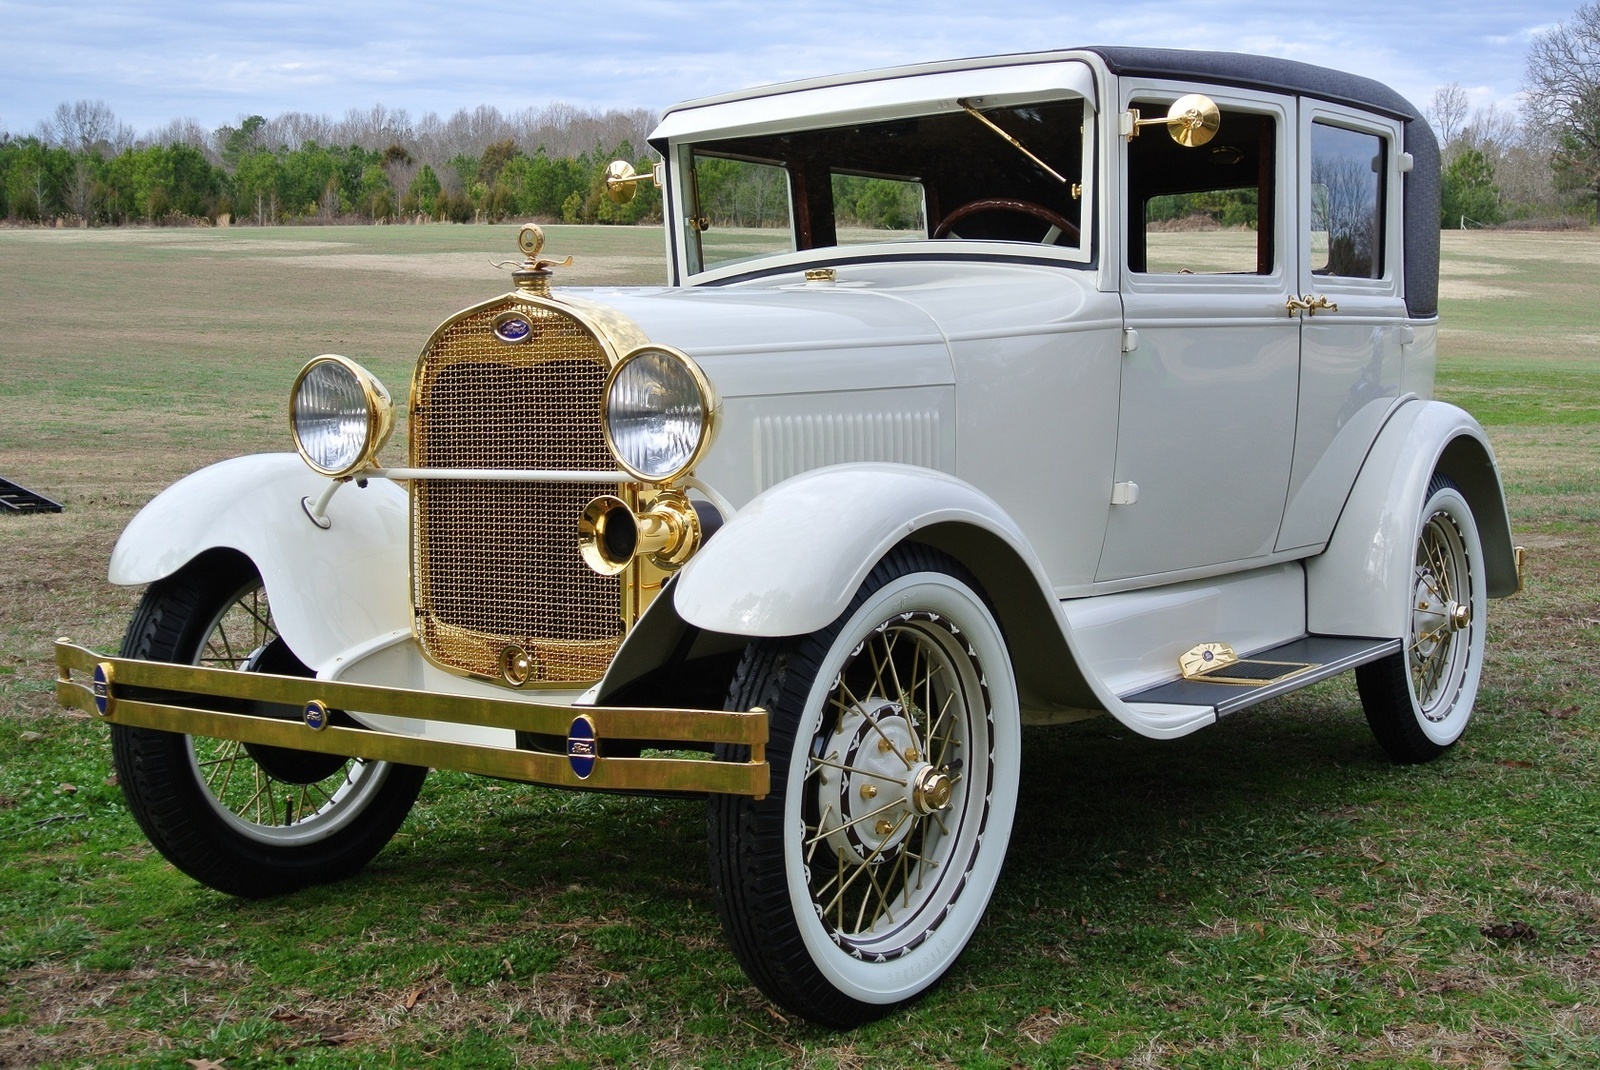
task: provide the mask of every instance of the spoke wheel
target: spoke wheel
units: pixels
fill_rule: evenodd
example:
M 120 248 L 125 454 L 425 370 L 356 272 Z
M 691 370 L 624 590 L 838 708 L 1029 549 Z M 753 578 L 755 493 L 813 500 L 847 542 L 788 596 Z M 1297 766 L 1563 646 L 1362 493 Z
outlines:
M 1398 762 L 1430 761 L 1454 743 L 1466 728 L 1475 699 L 1483 657 L 1486 592 L 1480 540 L 1470 508 L 1457 486 L 1446 477 L 1435 475 L 1420 513 L 1412 577 L 1407 591 L 1409 624 L 1403 651 L 1357 670 L 1357 680 L 1366 716 L 1380 744 Z
M 772 715 L 773 793 L 760 802 L 721 796 L 710 803 L 710 829 L 719 907 L 725 930 L 747 973 L 771 998 L 796 1013 L 830 1025 L 849 1026 L 879 1016 L 935 984 L 966 945 L 982 916 L 999 875 L 1014 814 L 1019 743 L 1015 686 L 1000 629 L 970 576 L 944 556 L 916 548 L 895 552 L 875 569 L 842 619 L 812 636 L 751 644 L 734 684 L 731 707 L 765 706 Z
M 425 769 L 254 744 L 113 725 L 113 752 L 122 786 L 132 812 L 155 846 L 174 864 L 205 884 L 241 896 L 270 895 L 356 873 L 385 844 L 408 812 L 426 775 Z M 129 626 L 123 656 L 284 675 L 312 675 L 279 637 L 262 582 L 246 560 L 230 555 L 204 558 L 151 586 Z

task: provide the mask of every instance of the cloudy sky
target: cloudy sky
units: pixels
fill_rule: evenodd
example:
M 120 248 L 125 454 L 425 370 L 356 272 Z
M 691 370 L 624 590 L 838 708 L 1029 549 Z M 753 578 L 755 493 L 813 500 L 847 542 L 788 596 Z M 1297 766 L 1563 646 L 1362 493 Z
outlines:
M 581 107 L 661 109 L 679 100 L 775 81 L 909 62 L 1090 44 L 1136 44 L 1256 52 L 1335 66 L 1385 81 L 1424 107 L 1438 86 L 1459 82 L 1475 104 L 1515 108 L 1529 37 L 1569 17 L 1580 0 L 1465 0 L 1443 5 L 1412 0 L 1354 0 L 1307 6 L 1208 0 L 1162 3 L 1131 0 L 923 0 L 882 3 L 871 0 L 619 0 L 537 3 L 382 0 L 166 0 L 147 2 L 0 0 L 0 130 L 28 134 L 63 101 L 103 100 L 138 133 L 187 117 L 210 129 L 255 112 L 271 117 L 289 110 L 340 116 L 348 109 L 382 104 L 418 115 L 490 103 L 504 112 L 562 101 Z

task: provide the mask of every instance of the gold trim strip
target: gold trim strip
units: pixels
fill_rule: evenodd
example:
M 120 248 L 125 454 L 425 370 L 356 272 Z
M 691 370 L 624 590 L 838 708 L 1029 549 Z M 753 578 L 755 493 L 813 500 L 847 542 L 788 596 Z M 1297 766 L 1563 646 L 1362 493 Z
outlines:
M 550 704 L 438 694 L 339 682 L 104 657 L 67 641 L 56 642 L 58 703 L 99 716 L 92 688 L 71 673 L 91 674 L 98 663 L 112 667 L 116 702 L 102 719 L 115 723 L 325 753 L 400 762 L 569 788 L 736 794 L 763 797 L 770 788 L 770 770 L 763 757 L 768 728 L 766 711 L 736 712 L 700 710 L 558 706 Z M 743 743 L 751 746 L 752 760 L 744 762 L 673 758 L 598 758 L 593 773 L 580 780 L 565 756 L 333 726 L 313 730 L 303 722 L 161 704 L 126 697 L 130 686 L 300 706 L 316 700 L 331 708 L 529 731 L 565 737 L 575 716 L 588 716 L 601 739 L 647 739 L 673 743 Z
M 635 478 L 620 470 L 580 471 L 576 470 L 490 469 L 400 468 L 379 467 L 367 469 L 353 473 L 351 478 L 382 478 L 397 481 L 424 480 L 438 480 L 494 482 L 597 483 L 613 482 L 623 484 L 634 482 Z

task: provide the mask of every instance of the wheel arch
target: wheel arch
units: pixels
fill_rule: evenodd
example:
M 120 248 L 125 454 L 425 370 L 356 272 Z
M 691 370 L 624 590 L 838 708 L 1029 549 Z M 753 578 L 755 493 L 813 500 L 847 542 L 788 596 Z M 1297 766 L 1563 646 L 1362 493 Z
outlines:
M 1365 460 L 1324 551 L 1306 562 L 1308 631 L 1316 634 L 1394 637 L 1405 635 L 1407 596 L 1400 594 L 1409 587 L 1419 511 L 1434 473 L 1447 476 L 1462 490 L 1479 531 L 1489 597 L 1512 595 L 1518 588 L 1516 560 L 1498 467 L 1484 430 L 1470 414 L 1444 402 L 1416 400 L 1399 408 L 1383 428 Z
M 990 602 L 1010 650 L 1023 707 L 1030 710 L 1097 709 L 1116 699 L 1095 693 L 1066 637 L 1065 625 L 1046 578 L 1020 529 L 998 504 L 968 484 L 946 473 L 900 464 L 852 464 L 810 471 L 770 488 L 729 520 L 687 565 L 629 635 L 596 694 L 599 701 L 614 701 L 625 687 L 660 671 L 673 659 L 712 656 L 740 648 L 751 639 L 809 634 L 825 627 L 843 613 L 867 574 L 899 545 L 916 542 L 943 551 L 974 575 Z
M 405 492 L 387 480 L 373 480 L 364 488 L 343 488 L 328 505 L 329 527 L 324 529 L 310 521 L 301 499 L 318 497 L 328 485 L 293 453 L 246 456 L 224 461 L 191 474 L 161 492 L 128 523 L 113 551 L 107 577 L 122 586 L 147 584 L 170 577 L 205 554 L 231 552 L 247 557 L 261 577 L 274 608 L 281 636 L 302 662 L 319 671 L 340 654 L 382 635 L 410 629 L 408 504 Z

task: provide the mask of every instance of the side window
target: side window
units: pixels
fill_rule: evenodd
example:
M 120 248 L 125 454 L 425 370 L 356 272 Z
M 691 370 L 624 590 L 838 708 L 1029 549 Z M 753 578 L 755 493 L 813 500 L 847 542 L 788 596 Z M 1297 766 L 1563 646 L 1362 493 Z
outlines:
M 832 172 L 831 190 L 836 238 L 839 246 L 887 241 L 927 238 L 923 186 L 915 181 Z
M 688 224 L 692 246 L 698 248 L 700 271 L 729 261 L 793 250 L 788 173 L 784 167 L 770 163 L 696 152 L 693 157 L 695 210 Z
M 1383 277 L 1383 232 L 1384 202 L 1383 176 L 1387 167 L 1385 140 L 1377 135 L 1328 125 L 1319 121 L 1311 125 L 1310 164 L 1310 256 L 1312 274 L 1374 279 Z
M 1190 148 L 1177 144 L 1159 127 L 1137 136 L 1128 144 L 1129 206 L 1129 269 L 1154 274 L 1269 274 L 1275 270 L 1276 164 L 1278 125 L 1273 116 L 1224 109 L 1216 136 L 1208 145 Z M 1135 101 L 1133 106 L 1146 116 L 1164 114 L 1169 101 Z

